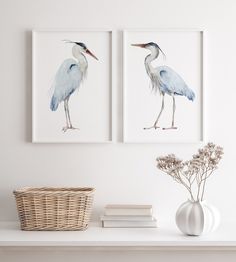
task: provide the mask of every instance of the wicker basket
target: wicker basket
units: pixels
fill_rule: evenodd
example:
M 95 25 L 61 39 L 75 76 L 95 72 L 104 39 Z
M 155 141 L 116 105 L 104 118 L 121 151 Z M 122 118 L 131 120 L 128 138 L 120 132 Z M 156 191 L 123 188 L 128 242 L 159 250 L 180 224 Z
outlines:
M 37 230 L 35 231 L 44 230 L 85 230 L 88 226 L 90 218 L 95 188 L 50 188 L 44 187 L 42 188 L 24 188 L 19 190 L 15 190 L 14 193 L 17 205 L 18 212 L 22 230 Z

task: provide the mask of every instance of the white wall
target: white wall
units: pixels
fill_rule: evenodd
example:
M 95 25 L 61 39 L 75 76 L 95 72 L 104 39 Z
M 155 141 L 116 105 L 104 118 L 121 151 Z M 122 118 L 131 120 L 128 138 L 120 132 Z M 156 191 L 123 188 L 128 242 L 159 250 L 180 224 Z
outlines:
M 122 126 L 121 115 L 122 111 L 121 44 L 121 28 L 202 28 L 207 30 L 206 111 L 206 129 L 207 139 L 221 145 L 225 148 L 225 156 L 219 169 L 209 181 L 206 198 L 220 209 L 223 218 L 231 217 L 236 219 L 235 198 L 235 185 L 236 181 L 235 168 L 235 142 L 236 127 L 234 114 L 236 91 L 234 78 L 235 74 L 236 48 L 236 1 L 232 0 L 164 0 L 135 0 L 102 0 L 98 1 L 86 0 L 0 0 L 0 70 L 1 87 L 0 117 L 1 121 L 0 140 L 0 220 L 17 220 L 12 190 L 22 186 L 82 186 L 87 185 L 96 187 L 95 207 L 93 217 L 97 219 L 104 205 L 108 203 L 150 203 L 154 205 L 160 225 L 166 220 L 174 222 L 174 215 L 178 205 L 187 198 L 186 192 L 168 177 L 158 171 L 155 167 L 155 157 L 172 152 L 184 158 L 190 157 L 200 145 L 193 144 L 121 144 Z M 114 92 L 115 90 L 115 114 L 116 144 L 31 144 L 31 31 L 34 28 L 110 28 L 117 30 L 116 37 L 116 66 Z

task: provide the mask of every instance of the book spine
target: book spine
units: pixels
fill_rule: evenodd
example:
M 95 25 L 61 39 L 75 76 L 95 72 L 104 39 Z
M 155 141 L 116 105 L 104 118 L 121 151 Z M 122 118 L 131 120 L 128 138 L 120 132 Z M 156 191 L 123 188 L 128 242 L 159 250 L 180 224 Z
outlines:
M 122 209 L 105 209 L 104 215 L 109 216 L 127 216 L 152 216 L 152 209 L 147 209 L 143 210 L 137 209 L 126 209 L 128 210 Z
M 132 221 L 122 221 L 124 222 L 118 221 L 102 221 L 102 226 L 108 228 L 156 228 L 157 226 L 156 221 L 149 222 L 149 224 L 147 221 L 137 222 L 139 223 Z
M 112 221 L 110 220 L 115 221 L 153 221 L 154 219 L 154 217 L 150 215 L 151 216 L 117 216 L 103 215 L 99 218 L 101 218 L 101 220 L 108 221 Z

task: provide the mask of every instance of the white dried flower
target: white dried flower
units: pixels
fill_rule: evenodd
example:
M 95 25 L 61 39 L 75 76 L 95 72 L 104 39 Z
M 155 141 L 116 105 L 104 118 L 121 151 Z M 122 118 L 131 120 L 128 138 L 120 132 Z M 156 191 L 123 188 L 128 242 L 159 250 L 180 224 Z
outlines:
M 186 187 L 189 192 L 191 196 L 192 200 L 203 200 L 205 190 L 205 186 L 207 178 L 212 174 L 214 170 L 218 168 L 218 164 L 222 158 L 223 152 L 223 148 L 212 143 L 209 143 L 203 147 L 203 148 L 199 149 L 197 154 L 194 154 L 191 160 L 183 162 L 183 160 L 177 158 L 174 154 L 170 154 L 166 156 L 159 157 L 155 160 L 157 160 L 157 168 L 161 170 L 172 177 L 176 181 Z M 194 191 L 193 186 L 194 182 L 196 187 L 196 197 L 194 197 Z

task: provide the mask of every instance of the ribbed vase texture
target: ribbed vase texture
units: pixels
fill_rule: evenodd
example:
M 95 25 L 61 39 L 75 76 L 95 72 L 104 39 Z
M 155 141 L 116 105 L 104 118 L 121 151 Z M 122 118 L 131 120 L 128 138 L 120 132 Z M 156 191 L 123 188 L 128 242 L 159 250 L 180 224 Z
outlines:
M 204 201 L 200 202 L 201 201 L 192 201 L 188 200 L 181 205 L 177 211 L 176 216 L 176 223 L 181 232 L 187 235 L 196 236 L 212 232 L 213 231 L 219 226 L 220 220 L 220 215 L 217 209 Z

